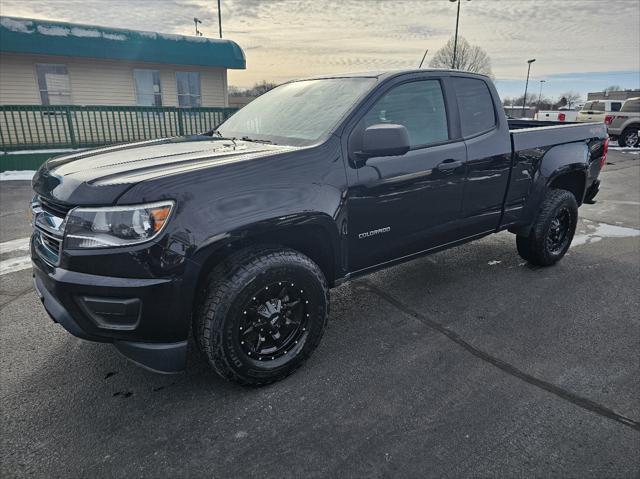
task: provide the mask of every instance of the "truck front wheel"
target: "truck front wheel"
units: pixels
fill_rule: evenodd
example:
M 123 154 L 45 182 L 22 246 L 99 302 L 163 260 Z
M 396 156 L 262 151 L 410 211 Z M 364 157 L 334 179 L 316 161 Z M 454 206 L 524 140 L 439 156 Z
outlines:
M 215 371 L 223 377 L 245 385 L 264 385 L 281 379 L 289 375 L 307 359 L 320 342 L 327 322 L 329 305 L 328 287 L 322 271 L 312 260 L 297 251 L 278 247 L 272 248 L 250 248 L 234 254 L 213 270 L 207 280 L 194 316 L 194 334 L 198 345 Z
M 527 237 L 517 235 L 516 241 L 518 253 L 522 258 L 535 265 L 546 266 L 553 265 L 563 257 L 569 248 L 574 235 L 577 223 L 578 209 L 576 199 L 571 192 L 560 189 L 551 189 L 543 203 L 540 211 Z

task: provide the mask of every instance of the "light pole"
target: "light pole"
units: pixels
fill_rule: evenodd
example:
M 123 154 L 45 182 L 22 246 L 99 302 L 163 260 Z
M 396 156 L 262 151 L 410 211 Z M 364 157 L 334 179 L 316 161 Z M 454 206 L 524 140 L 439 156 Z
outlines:
M 529 77 L 531 66 L 531 64 L 537 60 L 535 59 L 531 59 L 527 61 L 528 65 L 527 79 L 526 80 L 524 96 L 523 101 L 522 114 L 524 118 L 526 103 L 527 92 L 528 86 Z
M 222 32 L 221 13 L 221 0 L 218 0 L 217 3 L 218 7 L 218 11 L 219 29 L 219 36 L 222 40 Z
M 542 86 L 546 81 L 547 80 L 540 80 L 540 87 L 538 103 L 538 111 L 540 108 L 541 96 Z
M 448 0 L 452 3 L 458 2 L 457 3 L 457 7 L 456 26 L 454 40 L 454 47 L 452 65 L 451 69 L 455 69 L 456 62 L 457 48 L 458 35 L 458 31 L 460 12 L 460 6 L 461 0 Z M 466 0 L 469 1 L 471 0 Z

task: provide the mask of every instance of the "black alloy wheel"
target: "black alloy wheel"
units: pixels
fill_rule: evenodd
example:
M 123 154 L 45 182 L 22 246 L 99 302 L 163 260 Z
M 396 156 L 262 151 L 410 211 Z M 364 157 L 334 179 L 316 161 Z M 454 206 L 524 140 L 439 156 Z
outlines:
M 564 248 L 569 238 L 569 233 L 572 223 L 571 215 L 567 207 L 563 207 L 557 212 L 556 216 L 552 219 L 546 239 L 547 246 L 549 253 L 555 255 L 560 253 Z
M 243 308 L 243 317 L 238 326 L 238 335 L 242 351 L 253 360 L 262 361 L 273 361 L 289 353 L 303 339 L 307 331 L 306 325 L 310 314 L 308 311 L 311 306 L 304 290 L 297 287 L 295 283 L 286 281 L 281 281 L 267 285 L 256 293 Z
M 325 276 L 317 264 L 300 252 L 277 246 L 252 246 L 234 253 L 212 270 L 197 301 L 193 330 L 198 347 L 204 354 L 212 368 L 221 376 L 244 385 L 260 386 L 282 379 L 297 369 L 315 350 L 321 339 L 326 326 L 329 310 L 329 289 Z

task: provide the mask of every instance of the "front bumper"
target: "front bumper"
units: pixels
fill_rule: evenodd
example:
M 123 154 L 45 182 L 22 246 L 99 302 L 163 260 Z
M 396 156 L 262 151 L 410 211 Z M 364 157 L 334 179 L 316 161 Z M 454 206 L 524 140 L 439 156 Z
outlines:
M 117 350 L 131 360 L 142 366 L 157 372 L 174 373 L 183 370 L 185 366 L 189 326 L 180 301 L 181 280 L 177 279 L 139 279 L 108 277 L 70 271 L 48 264 L 35 253 L 32 242 L 33 277 L 35 288 L 46 310 L 53 320 L 75 336 L 88 340 L 113 343 Z

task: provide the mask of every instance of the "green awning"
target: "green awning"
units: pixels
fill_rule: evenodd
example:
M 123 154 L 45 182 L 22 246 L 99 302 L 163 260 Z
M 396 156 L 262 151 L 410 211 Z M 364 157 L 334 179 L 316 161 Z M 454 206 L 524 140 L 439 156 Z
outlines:
M 0 16 L 0 52 L 94 58 L 138 62 L 146 62 L 244 69 L 246 65 L 244 53 L 236 43 L 230 40 L 209 38 L 110 28 L 96 26 L 22 18 Z

